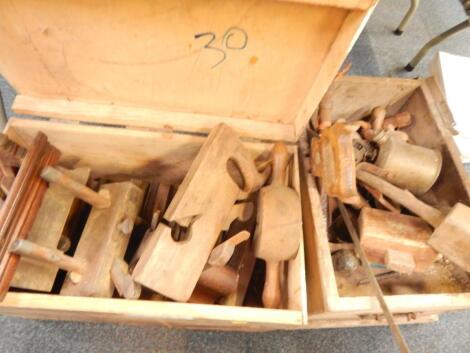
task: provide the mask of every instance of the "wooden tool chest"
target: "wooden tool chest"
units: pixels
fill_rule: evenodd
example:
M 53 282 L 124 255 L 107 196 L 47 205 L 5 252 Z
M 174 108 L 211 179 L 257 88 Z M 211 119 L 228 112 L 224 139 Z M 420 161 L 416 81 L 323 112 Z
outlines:
M 244 146 L 256 157 L 268 154 L 274 141 L 286 141 L 291 156 L 289 186 L 301 194 L 304 234 L 296 257 L 288 262 L 283 309 L 196 304 L 149 300 L 83 297 L 11 290 L 0 305 L 0 313 L 35 318 L 157 324 L 177 327 L 242 330 L 337 327 L 385 324 L 373 297 L 338 292 L 322 216 L 322 205 L 306 163 L 305 128 L 376 3 L 372 0 L 254 1 L 184 1 L 177 5 L 172 2 L 116 1 L 111 5 L 79 0 L 58 4 L 52 1 L 15 0 L 13 5 L 0 3 L 0 71 L 18 92 L 12 109 L 18 114 L 28 114 L 28 118 L 11 118 L 4 132 L 11 140 L 27 148 L 38 132 L 44 132 L 51 144 L 62 151 L 61 166 L 90 167 L 94 177 L 119 176 L 138 179 L 150 176 L 170 185 L 181 183 L 211 129 L 221 123 L 228 125 L 241 137 Z M 468 182 L 447 128 L 445 104 L 438 100 L 436 90 L 426 82 L 417 80 L 347 77 L 340 81 L 334 95 L 334 119 L 364 114 L 377 105 L 393 103 L 396 111 L 406 108 L 417 116 L 414 137 L 426 145 L 440 148 L 444 156 L 443 172 L 433 191 L 444 207 L 456 201 L 468 202 Z M 437 312 L 470 307 L 469 293 L 429 294 L 423 293 L 386 297 L 399 323 L 429 322 L 436 319 Z

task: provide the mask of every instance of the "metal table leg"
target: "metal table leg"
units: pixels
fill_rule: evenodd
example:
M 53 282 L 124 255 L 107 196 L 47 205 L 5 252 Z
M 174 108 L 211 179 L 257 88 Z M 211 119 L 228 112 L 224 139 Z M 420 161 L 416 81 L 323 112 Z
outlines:
M 420 0 L 411 0 L 410 8 L 408 10 L 401 22 L 397 28 L 394 32 L 394 34 L 399 35 L 400 35 L 404 32 L 405 28 L 408 24 L 414 15 L 419 5 Z
M 454 34 L 466 28 L 470 27 L 470 19 L 468 19 L 455 26 L 435 37 L 425 44 L 421 49 L 405 68 L 406 71 L 412 71 L 427 53 L 430 49 L 449 37 Z

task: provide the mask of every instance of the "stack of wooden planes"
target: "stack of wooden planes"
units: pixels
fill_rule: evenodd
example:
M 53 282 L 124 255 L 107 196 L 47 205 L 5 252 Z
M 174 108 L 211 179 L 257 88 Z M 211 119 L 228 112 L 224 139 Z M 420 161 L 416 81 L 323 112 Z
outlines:
M 292 155 L 283 143 L 274 144 L 270 155 L 256 161 L 229 126 L 221 124 L 213 128 L 180 185 L 169 185 L 152 178 L 124 180 L 120 177 L 95 178 L 90 167 L 65 168 L 60 162 L 60 151 L 51 145 L 44 134 L 39 133 L 31 146 L 21 148 L 5 136 L 1 136 L 0 157 L 2 205 L 0 216 L 1 223 L 0 248 L 0 288 L 3 299 L 9 288 L 54 293 L 73 296 L 110 297 L 232 305 L 254 305 L 275 308 L 286 308 L 284 264 L 297 255 L 302 232 L 301 213 L 299 195 L 289 184 Z M 257 265 L 262 270 L 253 271 Z

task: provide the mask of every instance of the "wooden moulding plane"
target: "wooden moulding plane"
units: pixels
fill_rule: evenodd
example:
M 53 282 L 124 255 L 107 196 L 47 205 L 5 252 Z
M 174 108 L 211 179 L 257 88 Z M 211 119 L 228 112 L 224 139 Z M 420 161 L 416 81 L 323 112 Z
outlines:
M 86 224 L 73 258 L 86 264 L 84 271 L 78 272 L 69 272 L 61 290 L 61 295 L 104 297 L 112 297 L 115 287 L 111 274 L 115 260 L 122 260 L 125 254 L 134 223 L 143 200 L 143 191 L 137 186 L 131 182 L 121 182 L 103 185 L 96 196 L 108 200 L 109 206 L 104 208 L 93 207 Z M 118 286 L 121 293 L 127 292 L 123 288 L 123 279 L 122 266 L 118 263 L 114 268 L 114 276 L 119 282 Z
M 3 298 L 7 292 L 20 258 L 15 254 L 10 251 L 10 247 L 18 240 L 25 239 L 28 235 L 35 219 L 44 196 L 47 189 L 47 184 L 41 179 L 40 174 L 41 170 L 46 166 L 56 163 L 60 157 L 60 153 L 56 148 L 49 144 L 47 137 L 42 133 L 38 133 L 22 162 L 6 200 L 2 207 L 0 214 L 0 289 L 0 298 Z
M 166 221 L 175 222 L 184 227 L 188 227 L 188 238 L 178 242 L 173 240 L 170 227 L 162 223 L 157 226 L 133 272 L 133 277 L 135 281 L 165 296 L 178 301 L 188 301 L 198 281 L 221 231 L 225 228 L 233 206 L 240 196 L 257 189 L 265 182 L 267 173 L 261 174 L 257 171 L 253 158 L 228 126 L 221 124 L 212 130 L 195 159 L 164 215 Z
M 41 171 L 41 177 L 50 183 L 48 196 L 42 205 L 37 219 L 28 240 L 16 240 L 9 249 L 11 253 L 22 257 L 21 267 L 15 281 L 18 286 L 45 291 L 50 291 L 59 268 L 69 272 L 60 294 L 82 296 L 112 297 L 115 281 L 120 295 L 135 298 L 140 290 L 132 285 L 127 269 L 122 263 L 134 222 L 143 200 L 143 191 L 131 182 L 104 184 L 98 193 L 84 185 L 89 178 L 90 168 L 83 168 L 72 171 L 61 170 L 50 166 Z M 73 258 L 65 254 L 56 248 L 73 201 L 75 196 L 93 206 Z M 48 216 L 55 210 L 52 224 Z M 47 237 L 38 238 L 46 233 Z
M 467 222 L 470 217 L 470 208 L 462 203 L 456 203 L 448 214 L 444 215 L 441 211 L 427 204 L 416 198 L 413 194 L 406 190 L 401 189 L 373 174 L 363 171 L 358 171 L 357 178 L 363 182 L 375 188 L 394 201 L 399 203 L 420 217 L 434 228 L 434 230 L 427 243 L 436 250 L 446 256 L 452 261 L 466 271 L 470 273 L 470 257 L 469 253 L 470 245 L 470 233 L 468 229 Z
M 26 154 L 26 150 L 17 144 L 10 140 L 6 135 L 0 134 L 0 193 L 3 193 L 3 195 L 8 195 L 13 183 L 15 177 L 14 168 L 19 168 Z
M 64 188 L 59 184 L 55 183 L 51 183 L 45 194 L 44 199 L 40 207 L 36 218 L 27 239 L 36 244 L 51 249 L 57 249 L 61 237 L 63 233 L 66 222 L 75 199 L 75 194 Z M 18 288 L 48 292 L 51 291 L 59 268 L 56 265 L 23 257 L 19 263 L 12 281 L 11 286 Z M 81 168 L 63 172 L 78 183 L 83 185 L 87 183 L 90 173 L 90 168 Z
M 360 213 L 359 220 L 360 241 L 365 250 L 370 261 L 387 265 L 390 270 L 395 270 L 399 272 L 422 272 L 427 270 L 438 257 L 438 253 L 431 248 L 427 243 L 432 233 L 431 229 L 424 221 L 417 217 L 409 216 L 371 208 L 363 208 Z

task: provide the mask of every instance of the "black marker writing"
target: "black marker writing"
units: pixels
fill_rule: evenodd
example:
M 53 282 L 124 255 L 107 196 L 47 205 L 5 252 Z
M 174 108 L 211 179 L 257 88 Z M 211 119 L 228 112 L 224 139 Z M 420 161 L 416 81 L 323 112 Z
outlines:
M 226 30 L 222 38 L 221 43 L 221 48 L 215 46 L 215 42 L 217 38 L 216 34 L 213 32 L 206 32 L 195 34 L 194 38 L 197 39 L 204 37 L 206 37 L 210 40 L 204 45 L 204 48 L 216 51 L 220 53 L 221 57 L 216 63 L 211 66 L 211 68 L 214 68 L 221 64 L 227 57 L 227 53 L 226 50 L 240 50 L 245 49 L 248 43 L 248 35 L 244 29 L 234 26 Z

